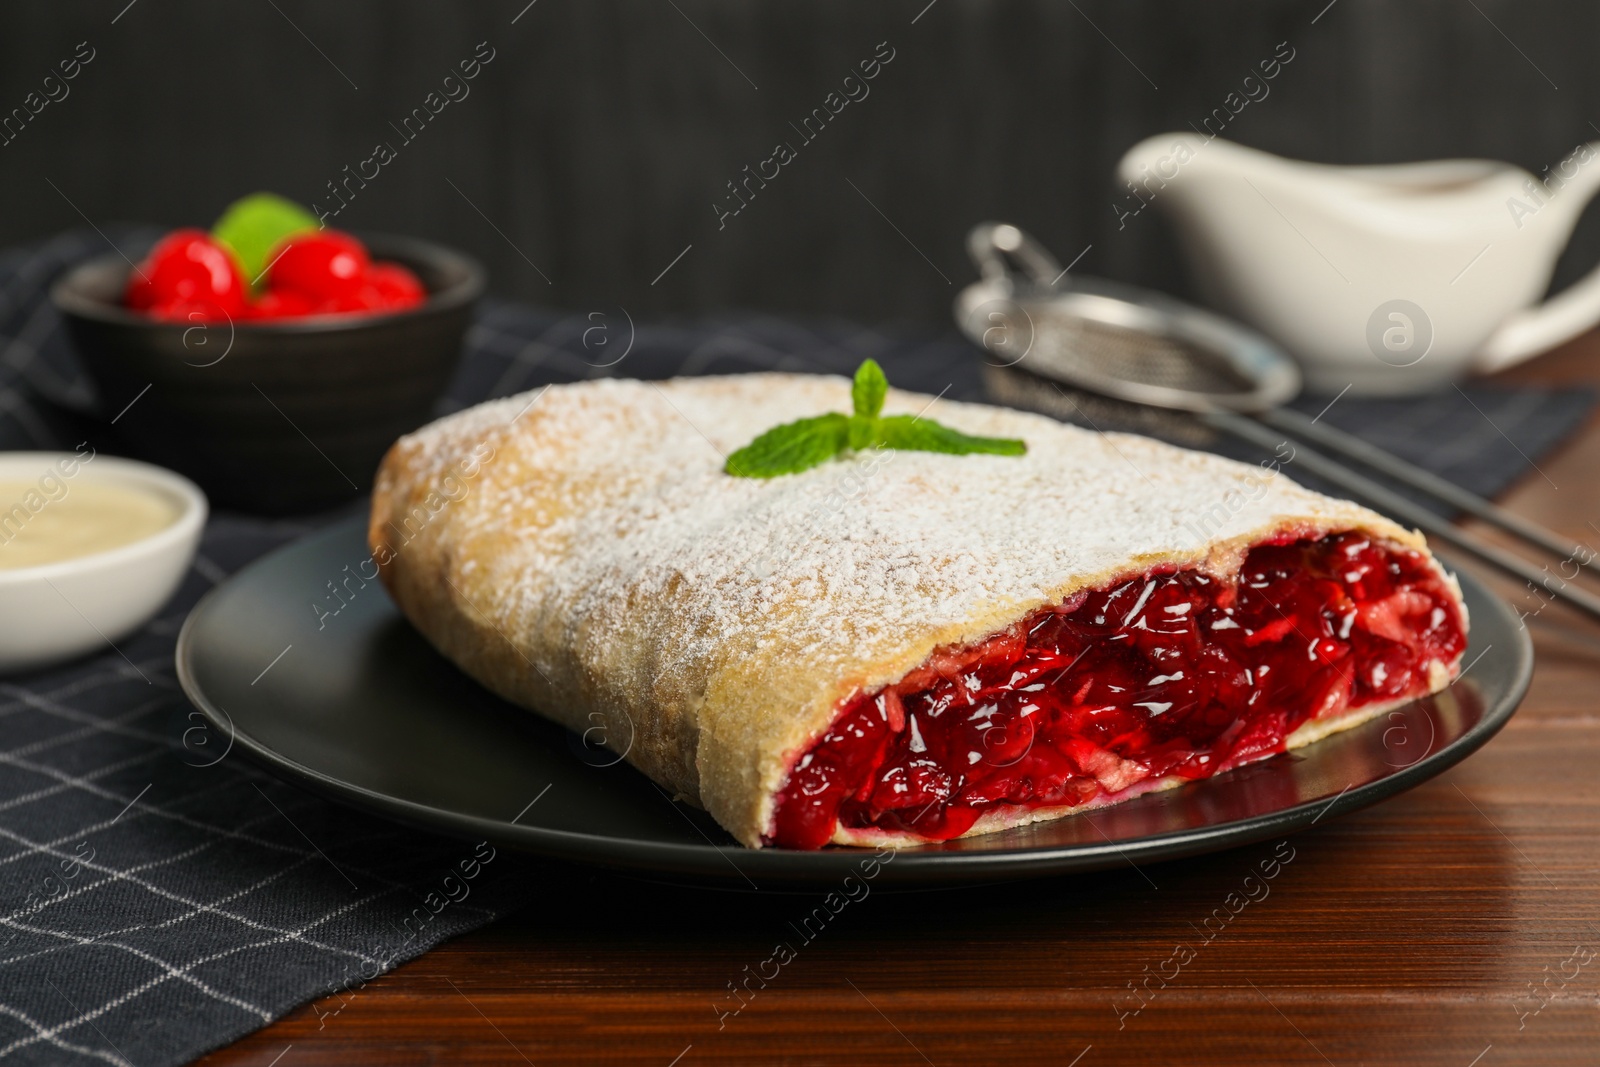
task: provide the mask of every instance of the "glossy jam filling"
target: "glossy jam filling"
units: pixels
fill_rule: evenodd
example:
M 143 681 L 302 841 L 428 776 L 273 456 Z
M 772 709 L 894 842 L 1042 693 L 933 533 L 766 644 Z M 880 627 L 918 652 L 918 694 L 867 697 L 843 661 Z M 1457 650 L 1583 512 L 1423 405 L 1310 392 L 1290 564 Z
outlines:
M 830 728 L 797 760 L 777 798 L 771 845 L 815 849 L 831 840 L 836 826 L 910 833 L 932 841 L 958 837 L 989 809 L 1077 806 L 1167 777 L 1199 779 L 1284 750 L 1287 737 L 1306 722 L 1429 690 L 1429 663 L 1455 664 L 1466 644 L 1463 623 L 1451 593 L 1424 556 L 1351 534 L 1254 546 L 1236 582 L 1223 582 L 1193 570 L 1152 572 L 1035 612 L 1010 629 L 973 647 L 940 650 L 898 684 L 845 701 Z

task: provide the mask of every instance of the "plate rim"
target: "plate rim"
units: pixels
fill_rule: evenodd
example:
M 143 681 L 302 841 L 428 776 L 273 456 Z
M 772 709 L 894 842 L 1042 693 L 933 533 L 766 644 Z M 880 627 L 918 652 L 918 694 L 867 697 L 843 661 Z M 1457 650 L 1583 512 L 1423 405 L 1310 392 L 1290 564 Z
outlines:
M 670 843 L 526 825 L 457 812 L 387 794 L 333 776 L 292 759 L 237 727 L 229 714 L 206 695 L 192 663 L 200 622 L 220 597 L 253 571 L 282 556 L 366 526 L 365 516 L 356 513 L 258 556 L 204 594 L 189 611 L 179 632 L 174 655 L 175 672 L 184 695 L 212 726 L 226 733 L 241 752 L 276 775 L 324 797 L 426 831 L 461 838 L 479 837 L 502 847 L 608 868 L 682 875 L 723 882 L 736 875 L 752 883 L 750 874 L 793 882 L 836 881 L 882 850 L 846 847 L 807 851 L 768 848 Z M 1330 815 L 1337 817 L 1387 800 L 1445 772 L 1479 750 L 1505 726 L 1524 700 L 1535 668 L 1531 635 L 1517 626 L 1510 606 L 1473 574 L 1459 568 L 1454 573 L 1463 588 L 1485 603 L 1518 638 L 1512 652 L 1514 670 L 1504 697 L 1451 743 L 1380 779 L 1325 797 L 1233 821 L 1087 845 L 1014 847 L 979 851 L 947 851 L 936 845 L 899 848 L 881 870 L 887 881 L 948 881 L 1076 873 L 1176 859 L 1302 830 Z M 733 854 L 750 864 L 749 872 L 730 859 Z M 1179 788 L 1204 786 L 1206 779 Z

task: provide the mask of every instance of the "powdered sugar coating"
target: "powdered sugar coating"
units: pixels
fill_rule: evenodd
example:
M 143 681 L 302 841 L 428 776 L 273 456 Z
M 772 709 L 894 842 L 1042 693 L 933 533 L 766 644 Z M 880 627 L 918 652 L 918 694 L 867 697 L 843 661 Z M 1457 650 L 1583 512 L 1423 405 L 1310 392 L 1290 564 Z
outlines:
M 1231 574 L 1248 545 L 1285 530 L 1312 535 L 1356 528 L 1416 548 L 1421 539 L 1359 506 L 1309 492 L 1279 474 L 1138 437 L 1092 433 L 1031 414 L 890 391 L 884 413 L 922 414 L 968 433 L 1023 438 L 1029 451 L 1020 457 L 885 451 L 848 456 L 803 473 L 764 480 L 731 477 L 721 469 L 727 454 L 778 423 L 850 407 L 845 379 L 764 374 L 651 383 L 602 379 L 484 404 L 435 423 L 398 442 L 380 473 L 372 537 L 398 549 L 385 575 L 403 608 L 436 645 L 497 691 L 582 731 L 602 716 L 615 747 L 630 738 L 629 760 L 681 794 L 699 801 L 746 844 L 758 844 L 790 760 L 823 730 L 841 698 L 902 678 L 937 646 L 980 640 L 1045 603 L 1155 565 L 1196 566 Z M 459 499 L 445 503 L 402 547 L 393 531 L 486 443 L 491 449 Z

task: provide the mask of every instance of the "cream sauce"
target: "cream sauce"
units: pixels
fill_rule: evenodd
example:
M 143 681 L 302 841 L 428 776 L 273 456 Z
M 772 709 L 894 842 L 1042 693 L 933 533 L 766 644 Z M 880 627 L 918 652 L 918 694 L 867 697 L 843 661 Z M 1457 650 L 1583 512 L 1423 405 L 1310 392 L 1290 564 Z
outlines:
M 63 561 L 115 549 L 148 537 L 176 522 L 181 512 L 177 502 L 157 490 L 101 482 L 54 480 L 50 496 L 38 482 L 0 480 L 0 571 Z

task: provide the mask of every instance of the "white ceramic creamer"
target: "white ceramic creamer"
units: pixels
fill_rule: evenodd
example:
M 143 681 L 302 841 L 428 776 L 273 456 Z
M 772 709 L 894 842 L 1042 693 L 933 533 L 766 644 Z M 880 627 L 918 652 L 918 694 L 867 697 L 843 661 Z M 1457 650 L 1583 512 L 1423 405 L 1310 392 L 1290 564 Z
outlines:
M 1600 187 L 1600 142 L 1581 146 L 1540 178 L 1510 164 L 1483 160 L 1449 160 L 1384 166 L 1342 167 L 1290 160 L 1192 132 L 1147 138 L 1124 155 L 1118 172 L 1139 200 L 1157 205 L 1172 219 L 1206 299 L 1282 344 L 1301 363 L 1308 384 L 1317 391 L 1399 394 L 1437 388 L 1470 372 L 1501 369 L 1568 340 L 1600 322 L 1600 267 L 1563 292 L 1540 304 L 1556 262 L 1587 202 Z

